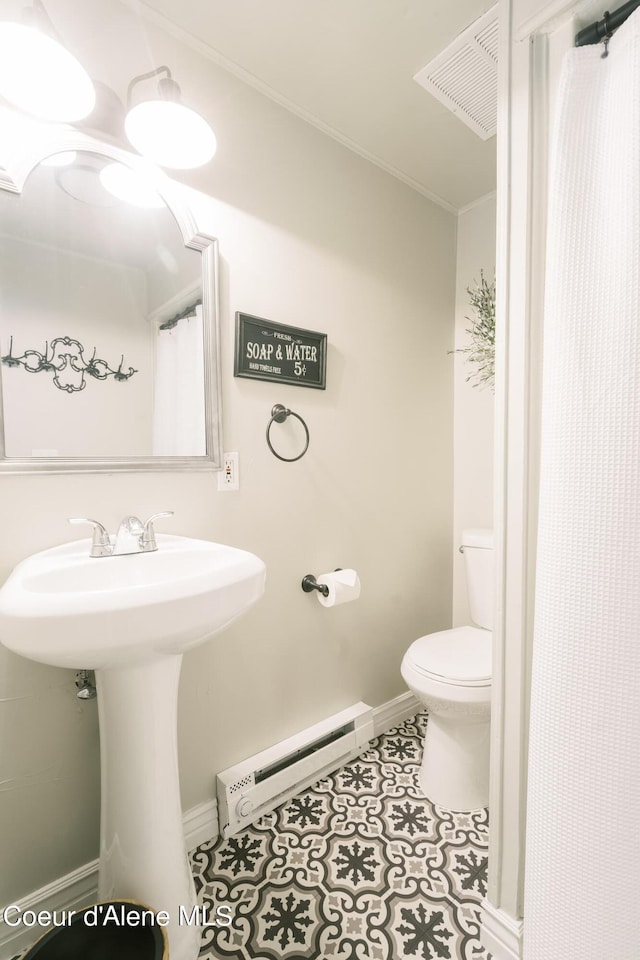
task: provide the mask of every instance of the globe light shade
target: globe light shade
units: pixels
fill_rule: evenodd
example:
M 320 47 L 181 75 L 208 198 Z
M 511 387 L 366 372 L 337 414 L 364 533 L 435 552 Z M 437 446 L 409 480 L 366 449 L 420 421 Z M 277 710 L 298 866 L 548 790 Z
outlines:
M 125 121 L 125 132 L 132 146 L 144 156 L 155 161 L 160 166 L 175 169 L 191 169 L 204 165 L 215 155 L 217 145 L 215 136 L 210 126 L 198 113 L 181 103 L 165 100 L 151 100 L 139 103 L 128 112 Z
M 75 163 L 77 156 L 76 151 L 63 151 L 49 156 L 41 161 L 41 166 L 54 167 L 65 167 Z
M 131 205 L 148 209 L 161 208 L 165 206 L 163 199 L 154 187 L 139 173 L 122 163 L 115 162 L 105 165 L 100 172 L 100 180 L 104 188 L 113 196 Z
M 42 120 L 61 122 L 73 122 L 82 119 L 93 110 L 95 103 L 95 92 L 90 78 L 78 61 L 58 42 L 36 29 L 15 22 L 0 22 L 0 94 L 14 106 Z

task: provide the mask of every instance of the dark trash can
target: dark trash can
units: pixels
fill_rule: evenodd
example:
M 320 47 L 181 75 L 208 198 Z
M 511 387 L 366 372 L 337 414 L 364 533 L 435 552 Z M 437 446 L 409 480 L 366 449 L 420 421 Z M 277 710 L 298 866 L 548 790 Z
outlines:
M 74 914 L 67 923 L 49 930 L 22 956 L 20 960 L 117 960 L 168 960 L 169 956 L 166 932 L 156 921 L 154 912 L 145 905 L 134 901 L 114 900 L 90 906 Z

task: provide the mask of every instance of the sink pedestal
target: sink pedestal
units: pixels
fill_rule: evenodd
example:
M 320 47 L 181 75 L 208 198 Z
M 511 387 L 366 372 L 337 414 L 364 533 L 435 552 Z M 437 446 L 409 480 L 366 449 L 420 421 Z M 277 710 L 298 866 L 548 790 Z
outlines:
M 165 930 L 168 935 L 171 960 L 196 960 L 200 947 L 201 929 L 197 924 L 196 893 L 185 847 L 179 784 L 177 744 L 177 697 L 182 655 L 161 655 L 159 659 L 96 670 L 100 731 L 101 763 L 101 817 L 99 900 L 130 898 L 146 904 L 157 912 L 166 911 L 171 919 Z

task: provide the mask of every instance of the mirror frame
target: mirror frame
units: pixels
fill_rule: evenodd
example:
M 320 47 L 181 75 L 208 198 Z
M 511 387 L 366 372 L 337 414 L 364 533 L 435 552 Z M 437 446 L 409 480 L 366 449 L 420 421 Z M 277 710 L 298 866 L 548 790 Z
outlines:
M 189 457 L 183 456 L 83 458 L 12 458 L 5 455 L 2 373 L 0 363 L 0 473 L 44 473 L 174 471 L 214 471 L 222 469 L 222 405 L 221 400 L 218 244 L 216 238 L 201 229 L 196 208 L 190 197 L 196 197 L 196 192 L 171 179 L 160 169 L 143 158 L 116 146 L 69 128 L 42 133 L 22 139 L 14 157 L 0 158 L 0 189 L 16 194 L 22 193 L 30 173 L 41 161 L 54 154 L 65 151 L 82 151 L 97 154 L 122 163 L 153 179 L 154 185 L 174 217 L 185 246 L 200 252 L 202 261 L 202 293 L 205 369 L 205 419 L 206 455 Z

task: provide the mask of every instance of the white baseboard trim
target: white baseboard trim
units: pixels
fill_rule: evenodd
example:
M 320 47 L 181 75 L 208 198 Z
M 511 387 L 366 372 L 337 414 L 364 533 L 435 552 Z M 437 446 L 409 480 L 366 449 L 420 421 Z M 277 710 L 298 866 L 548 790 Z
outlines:
M 210 800 L 192 808 L 184 814 L 183 819 L 185 838 L 186 851 L 191 851 L 201 844 L 217 837 L 219 833 L 217 800 Z
M 521 960 L 523 952 L 523 920 L 514 918 L 503 910 L 497 908 L 486 898 L 481 904 L 482 918 L 480 939 L 483 945 L 492 956 L 493 960 Z
M 26 910 L 55 912 L 78 910 L 96 901 L 98 886 L 98 860 L 94 860 L 16 901 L 16 905 L 23 914 Z M 217 838 L 219 831 L 218 824 L 217 803 L 215 799 L 203 803 L 187 811 L 183 817 L 186 850 L 191 851 L 204 842 Z M 34 942 L 44 931 L 39 927 L 11 926 L 11 920 L 15 918 L 15 911 L 8 915 L 9 923 L 4 922 L 4 908 L 9 905 L 0 905 L 0 960 L 10 960 Z M 422 707 L 413 695 L 407 692 L 373 709 L 374 736 L 378 736 L 415 714 Z
M 411 692 L 406 692 L 379 706 L 373 708 L 373 715 L 374 733 L 376 737 L 413 716 L 423 708 L 415 696 Z

